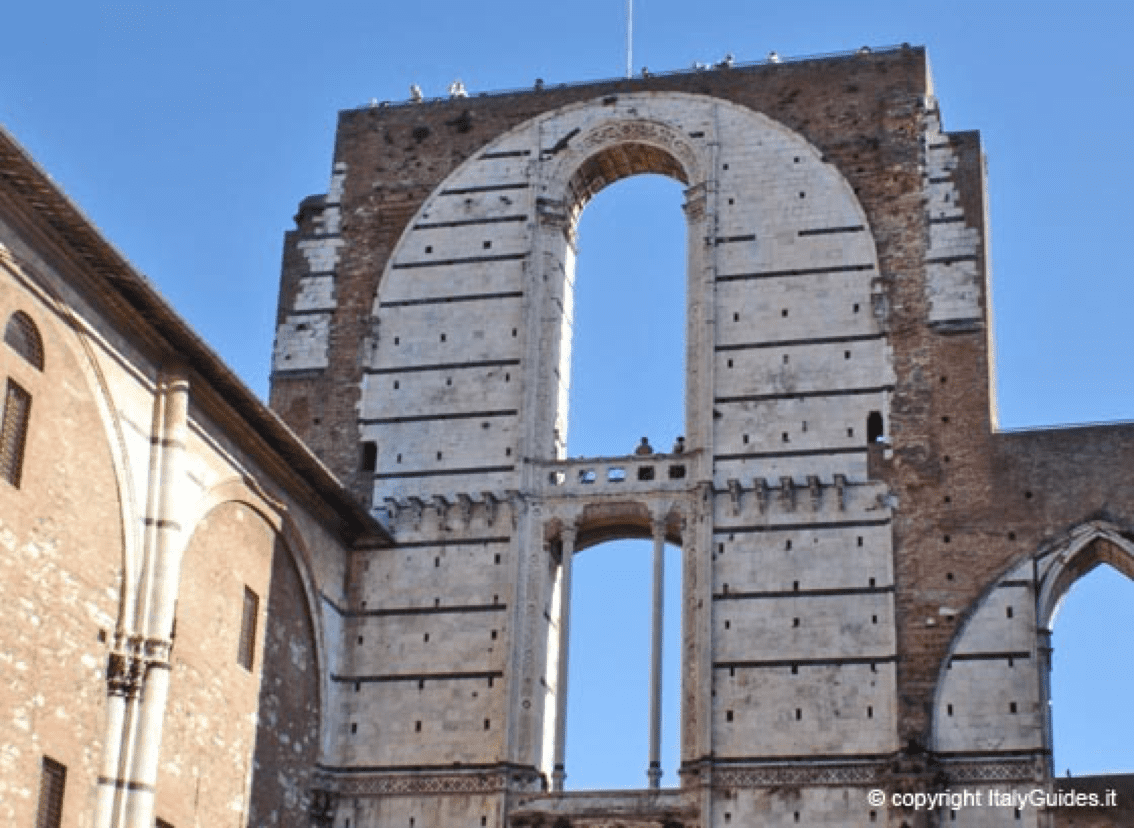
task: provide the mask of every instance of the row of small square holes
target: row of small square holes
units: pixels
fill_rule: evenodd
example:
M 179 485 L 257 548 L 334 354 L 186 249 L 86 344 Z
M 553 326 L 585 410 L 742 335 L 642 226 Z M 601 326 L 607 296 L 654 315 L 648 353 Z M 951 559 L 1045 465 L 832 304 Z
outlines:
M 877 822 L 877 812 L 873 810 L 869 812 L 869 818 L 871 822 Z M 797 811 L 793 813 L 794 818 L 794 822 L 799 823 L 801 816 L 800 812 Z M 731 821 L 731 812 L 725 812 L 724 817 L 725 822 L 728 823 Z M 908 824 L 903 823 L 903 828 L 908 828 Z
M 498 634 L 497 630 L 494 629 L 490 631 L 490 636 L 491 640 L 497 640 Z M 423 633 L 423 641 L 427 644 L 430 640 L 430 633 Z M 364 637 L 360 635 L 357 638 L 357 645 L 364 645 Z
M 481 816 L 480 821 L 480 826 L 487 826 L 487 816 Z M 409 817 L 409 824 L 410 828 L 415 828 L 415 817 Z M 351 828 L 351 822 L 350 818 L 346 818 L 344 825 L 344 828 Z
M 741 321 L 741 316 L 740 312 L 733 312 L 733 322 L 737 323 Z M 860 312 L 860 303 L 853 303 L 852 308 L 852 312 L 856 314 Z M 789 316 L 789 309 L 781 309 L 781 317 L 785 318 Z M 786 355 L 785 357 L 785 362 L 787 362 Z
M 512 447 L 505 447 L 504 453 L 505 457 L 512 457 Z M 395 456 L 396 464 L 401 464 L 403 456 L 400 452 Z M 436 451 L 436 460 L 440 462 L 443 458 L 443 451 Z
M 499 597 L 497 594 L 493 594 L 492 605 L 496 605 L 499 604 Z M 434 598 L 434 607 L 440 607 L 440 598 Z M 360 604 L 361 609 L 367 609 L 367 601 L 363 600 Z
M 422 733 L 422 720 L 415 720 L 415 732 Z M 357 734 L 358 730 L 358 726 L 356 722 L 351 722 L 351 735 Z M 483 729 L 487 731 L 491 728 L 491 719 L 484 719 L 484 724 Z
M 794 617 L 792 625 L 793 628 L 801 628 L 801 619 L 798 617 Z M 731 629 L 731 621 L 727 619 L 724 622 L 724 629 Z M 872 615 L 872 624 L 878 624 L 878 615 Z M 871 579 L 871 586 L 873 586 L 873 579 Z
M 798 675 L 799 668 L 798 665 L 791 665 L 791 675 Z M 734 679 L 736 667 L 729 667 L 729 677 Z M 869 664 L 871 673 L 877 673 L 877 665 L 873 663 Z
M 1013 701 L 1009 703 L 1009 714 L 1018 714 L 1018 707 L 1017 702 Z M 954 714 L 954 709 L 952 704 L 948 704 L 946 712 L 947 712 L 947 716 L 952 717 Z
M 790 442 L 790 432 L 782 432 L 782 442 Z M 749 435 L 746 433 L 742 434 L 742 444 L 749 444 Z M 805 433 L 808 431 L 808 426 L 806 421 L 803 421 L 801 425 L 801 431 Z M 853 427 L 847 427 L 847 437 L 854 437 L 854 431 Z
M 494 559 L 493 561 L 494 565 L 500 565 L 501 561 L 501 553 L 494 553 Z M 363 563 L 363 571 L 369 571 L 370 567 L 370 561 L 366 559 Z M 440 567 L 440 557 L 435 557 L 435 567 Z M 434 600 L 438 601 L 441 599 L 436 599 Z
M 734 722 L 734 710 L 726 710 L 726 722 Z M 795 721 L 801 721 L 803 717 L 801 708 L 795 708 Z M 873 706 L 867 706 L 866 713 L 867 718 L 873 718 Z
M 400 380 L 393 380 L 393 390 L 400 390 Z M 504 376 L 505 383 L 510 382 L 510 373 L 506 372 Z M 452 386 L 452 377 L 446 377 L 446 386 Z
M 447 333 L 439 333 L 439 342 L 447 342 Z M 518 328 L 511 328 L 511 338 L 518 338 Z M 395 346 L 400 345 L 400 336 L 394 336 L 393 343 Z
M 492 245 L 491 240 L 484 240 L 482 243 L 482 249 L 491 249 Z M 427 245 L 424 249 L 425 254 L 433 254 L 433 246 Z
M 725 552 L 725 542 L 718 542 L 718 555 L 723 555 Z M 860 548 L 864 546 L 864 540 L 863 536 L 856 536 L 856 546 Z M 784 547 L 785 550 L 790 550 L 793 548 L 791 539 L 786 539 Z M 816 535 L 812 539 L 814 544 L 818 544 L 820 536 Z M 874 579 L 870 579 L 871 586 L 874 586 Z M 796 590 L 798 587 L 798 582 L 794 582 Z M 733 541 L 733 536 L 730 535 L 729 541 Z M 726 590 L 727 592 L 727 583 Z
M 790 364 L 790 354 L 782 354 L 782 360 L 783 364 Z M 849 361 L 852 357 L 852 350 L 844 350 L 844 359 Z M 734 358 L 728 358 L 726 367 L 730 369 L 734 367 Z

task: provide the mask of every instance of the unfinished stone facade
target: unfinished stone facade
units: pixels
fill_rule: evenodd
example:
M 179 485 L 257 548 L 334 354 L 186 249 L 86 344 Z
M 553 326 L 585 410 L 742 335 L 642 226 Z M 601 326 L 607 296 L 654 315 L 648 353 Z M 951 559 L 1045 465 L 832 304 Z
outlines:
M 1123 425 L 1000 434 L 993 413 L 984 167 L 977 134 L 944 132 L 923 49 L 908 47 L 846 56 L 356 109 L 341 114 L 329 193 L 304 200 L 285 247 L 271 405 L 392 532 L 396 545 L 353 552 L 343 601 L 334 605 L 339 642 L 330 675 L 316 782 L 319 820 L 336 828 L 383 826 L 869 826 L 1117 825 L 1129 821 L 1129 808 L 987 807 L 924 810 L 868 801 L 867 792 L 1050 791 L 1049 626 L 1056 604 L 1076 579 L 1103 561 L 1134 575 L 1134 429 Z M 611 182 L 644 172 L 668 175 L 684 184 L 688 234 L 686 442 L 683 453 L 567 459 L 575 221 L 589 198 Z M 681 787 L 606 794 L 562 793 L 564 720 L 572 555 L 605 540 L 634 536 L 683 549 Z

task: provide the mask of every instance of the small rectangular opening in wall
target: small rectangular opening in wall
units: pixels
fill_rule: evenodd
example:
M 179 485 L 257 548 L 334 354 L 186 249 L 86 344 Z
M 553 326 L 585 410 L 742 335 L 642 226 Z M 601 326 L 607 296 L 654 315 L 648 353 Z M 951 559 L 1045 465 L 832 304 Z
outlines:
M 948 703 L 947 708 L 947 716 L 953 716 L 953 705 Z
M 357 731 L 357 723 L 352 723 L 351 726 L 351 733 L 356 735 Z
M 484 730 L 489 730 L 491 726 L 491 724 L 490 719 L 484 719 Z
M 40 787 L 36 823 L 36 828 L 58 828 L 61 824 L 66 778 L 66 766 L 44 755 L 42 762 Z
M 1006 609 L 1006 617 L 1010 619 L 1013 618 L 1013 607 L 1009 605 Z
M 360 470 L 364 472 L 372 472 L 376 470 L 378 449 L 376 441 L 364 441 L 361 445 L 361 449 Z
M 3 414 L 3 422 L 0 428 L 0 476 L 15 488 L 20 488 L 30 413 L 31 395 L 13 380 L 8 379 Z
M 1009 709 L 1010 709 L 1010 713 L 1014 714 L 1017 713 L 1017 703 L 1015 702 L 1010 702 Z
M 798 708 L 795 711 L 795 719 L 798 721 L 802 719 L 802 709 Z
M 421 732 L 422 728 L 422 722 L 419 720 L 415 722 L 415 732 Z M 412 817 L 411 819 L 411 825 L 412 823 Z
M 494 565 L 499 565 L 501 562 L 501 555 L 498 553 L 494 555 Z
M 728 710 L 726 713 L 726 721 L 731 722 L 734 720 L 734 714 L 732 710 Z
M 247 670 L 251 671 L 253 666 L 259 598 L 257 594 L 246 585 L 244 589 L 241 625 L 238 644 L 237 662 Z

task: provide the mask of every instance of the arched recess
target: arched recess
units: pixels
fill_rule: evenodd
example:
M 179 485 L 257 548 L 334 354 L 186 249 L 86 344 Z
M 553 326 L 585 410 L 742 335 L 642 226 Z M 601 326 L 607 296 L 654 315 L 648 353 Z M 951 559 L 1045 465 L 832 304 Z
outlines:
M 718 305 L 747 305 L 755 317 L 755 273 L 808 275 L 820 264 L 827 298 L 846 311 L 845 333 L 867 342 L 855 348 L 858 370 L 885 369 L 884 345 L 870 310 L 871 281 L 877 276 L 877 258 L 866 215 L 845 178 L 803 137 L 761 114 L 711 97 L 678 93 L 638 93 L 575 104 L 537 117 L 492 141 L 445 179 L 410 221 L 383 271 L 372 311 L 372 331 L 361 395 L 359 440 L 378 445 L 373 504 L 381 507 L 384 498 L 509 489 L 522 486 L 522 458 L 547 461 L 562 456 L 571 345 L 574 222 L 589 198 L 613 181 L 643 173 L 666 175 L 684 184 L 688 239 L 686 441 L 690 454 L 713 447 L 712 407 L 718 340 L 753 331 L 753 318 L 739 319 L 730 334 L 717 321 Z M 824 306 L 816 315 L 796 314 L 778 338 L 795 341 L 829 332 L 810 330 L 830 311 Z M 882 392 L 863 396 L 860 421 L 885 406 Z M 706 478 L 710 469 L 707 460 L 690 478 Z
M 285 505 L 271 498 L 252 480 L 241 477 L 233 477 L 215 484 L 196 501 L 186 516 L 187 540 L 192 537 L 193 530 L 211 513 L 223 504 L 232 503 L 248 507 L 279 535 L 277 548 L 289 556 L 297 572 L 302 589 L 304 602 L 301 608 L 306 614 L 314 630 L 314 668 L 319 678 L 319 727 L 321 738 L 326 739 L 324 723 L 328 721 L 331 687 L 328 653 L 335 646 L 327 641 L 326 625 L 321 610 L 320 592 L 313 562 L 308 546 Z
M 991 584 L 963 617 L 938 676 L 934 704 L 931 742 L 935 752 L 974 755 L 989 751 L 1015 751 L 1039 758 L 1052 773 L 1053 726 L 1050 703 L 1051 629 L 1060 605 L 1074 583 L 1105 563 L 1134 580 L 1134 545 L 1129 532 L 1106 520 L 1082 522 L 1035 554 L 1014 564 Z
M 326 647 L 312 597 L 315 590 L 307 548 L 289 515 L 242 479 L 232 478 L 209 489 L 191 508 L 178 593 L 170 697 L 163 737 L 163 756 L 191 755 L 202 729 L 210 732 L 211 755 L 196 759 L 193 768 L 159 774 L 158 807 L 181 813 L 194 813 L 201 822 L 216 822 L 237 801 L 253 824 L 295 824 L 306 817 L 306 798 L 315 765 L 323 754 L 322 740 L 327 703 Z
M 16 267 L 8 271 L 18 284 L 38 301 L 46 312 L 40 319 L 42 334 L 47 342 L 53 339 L 64 344 L 72 357 L 67 364 L 59 366 L 60 371 L 73 364 L 78 369 L 98 414 L 110 460 L 114 481 L 114 491 L 120 515 L 119 531 L 121 552 L 120 580 L 117 586 L 119 597 L 116 622 L 117 633 L 123 637 L 135 629 L 135 614 L 138 610 L 137 602 L 138 580 L 141 563 L 142 524 L 138 513 L 139 501 L 136 494 L 125 434 L 108 380 L 96 353 L 105 349 L 93 327 L 73 312 L 47 279 L 41 277 L 34 268 L 23 262 L 13 261 Z M 51 330 L 44 329 L 43 325 L 51 325 Z

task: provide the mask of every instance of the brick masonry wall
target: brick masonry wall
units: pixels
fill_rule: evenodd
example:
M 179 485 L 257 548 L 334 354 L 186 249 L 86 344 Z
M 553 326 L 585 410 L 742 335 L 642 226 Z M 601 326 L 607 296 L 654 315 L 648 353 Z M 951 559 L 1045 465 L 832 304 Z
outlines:
M 39 793 L 42 756 L 48 756 L 68 767 L 62 824 L 68 828 L 92 826 L 95 782 L 99 772 L 104 736 L 106 649 L 115 629 L 122 555 L 117 486 L 96 403 L 85 384 L 75 380 L 82 376 L 69 333 L 50 306 L 0 268 L 0 332 L 13 311 L 22 310 L 33 319 L 43 339 L 45 366 L 42 374 L 0 341 L 0 379 L 13 379 L 33 396 L 20 488 L 0 480 L 0 628 L 5 634 L 0 656 L 0 712 L 4 745 L 0 750 L 0 822 L 13 825 L 34 825 Z

